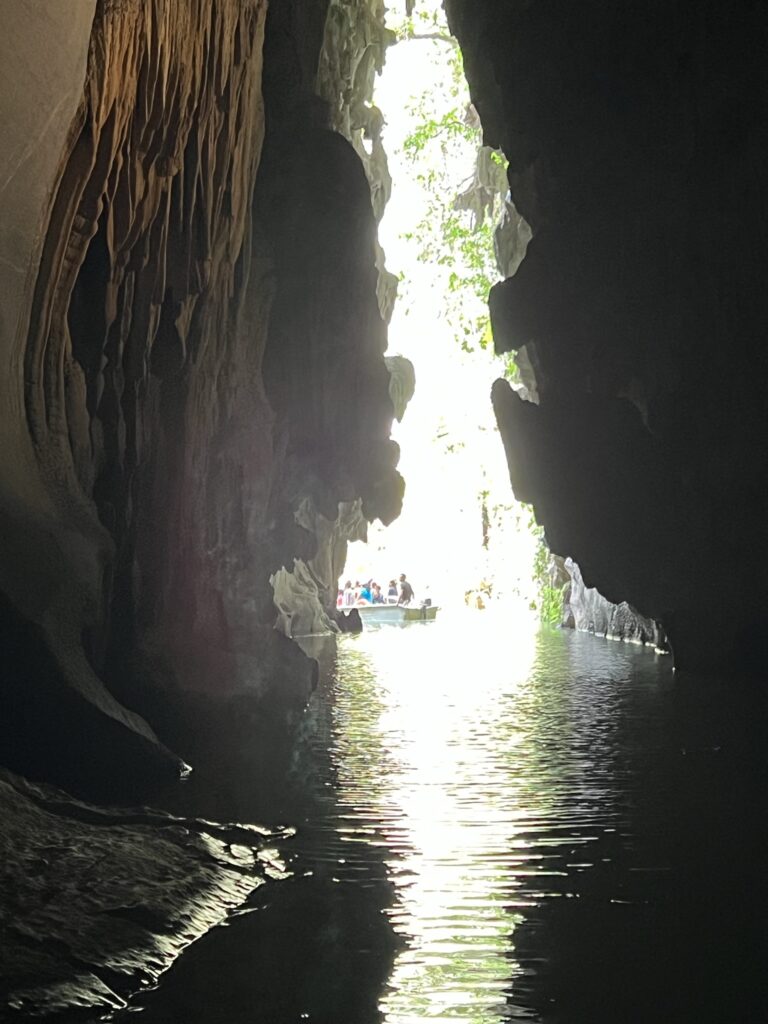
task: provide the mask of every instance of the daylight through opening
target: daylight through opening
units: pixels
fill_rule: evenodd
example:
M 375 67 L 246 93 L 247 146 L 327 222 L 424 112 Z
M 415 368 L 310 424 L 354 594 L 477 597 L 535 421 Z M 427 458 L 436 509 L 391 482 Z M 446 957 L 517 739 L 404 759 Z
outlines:
M 392 10 L 388 24 L 398 41 L 388 49 L 386 63 L 376 80 L 374 102 L 384 118 L 382 137 L 393 188 L 378 232 L 389 270 L 398 276 L 399 290 L 389 328 L 389 356 L 404 357 L 415 367 L 416 390 L 392 432 L 402 452 L 399 468 L 407 482 L 402 514 L 391 526 L 370 525 L 367 542 L 352 544 L 339 589 L 349 582 L 367 601 L 369 581 L 381 587 L 384 597 L 403 572 L 412 583 L 416 603 L 425 600 L 446 609 L 504 604 L 513 613 L 558 617 L 549 592 L 557 588 L 542 537 L 530 509 L 515 500 L 490 400 L 491 383 L 503 375 L 524 390 L 513 357 L 494 355 L 488 306 L 489 288 L 517 268 L 531 233 L 510 202 L 504 155 L 483 145 L 480 120 L 470 98 L 458 42 L 450 34 L 440 2 L 425 0 L 407 18 Z M 346 604 L 355 596 L 344 593 L 341 599 Z

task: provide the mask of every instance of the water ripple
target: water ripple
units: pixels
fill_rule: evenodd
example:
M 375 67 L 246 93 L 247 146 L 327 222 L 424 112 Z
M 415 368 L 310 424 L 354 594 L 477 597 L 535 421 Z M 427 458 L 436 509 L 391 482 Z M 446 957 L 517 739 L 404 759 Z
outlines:
M 487 1022 L 540 1019 L 526 1003 L 526 981 L 540 969 L 539 950 L 517 951 L 515 930 L 532 910 L 553 901 L 580 898 L 578 879 L 599 874 L 606 898 L 617 909 L 636 900 L 625 884 L 625 871 L 611 873 L 615 857 L 647 877 L 668 871 L 668 864 L 644 865 L 629 825 L 635 803 L 632 748 L 621 726 L 629 703 L 635 717 L 646 712 L 644 694 L 669 682 L 669 672 L 647 651 L 564 634 L 536 633 L 527 625 L 499 630 L 477 615 L 457 633 L 455 624 L 380 631 L 339 640 L 334 662 L 315 699 L 314 715 L 326 726 L 317 730 L 318 791 L 327 793 L 326 813 L 315 817 L 297 839 L 300 854 L 320 865 L 333 863 L 337 879 L 365 886 L 370 857 L 356 857 L 356 849 L 380 848 L 396 892 L 388 918 L 404 942 L 379 1007 L 386 1024 L 407 1024 L 412 1021 Z

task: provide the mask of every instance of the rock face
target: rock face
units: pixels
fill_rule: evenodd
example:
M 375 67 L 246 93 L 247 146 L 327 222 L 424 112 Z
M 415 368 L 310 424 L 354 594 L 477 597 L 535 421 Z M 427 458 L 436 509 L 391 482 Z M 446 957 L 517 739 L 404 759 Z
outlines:
M 331 130 L 330 110 L 314 93 L 330 8 L 321 0 L 245 0 L 173 0 L 148 3 L 75 0 L 65 11 L 36 0 L 5 20 L 1 121 L 4 141 L 0 269 L 6 297 L 0 327 L 4 439 L 0 459 L 0 633 L 5 643 L 0 760 L 30 774 L 77 785 L 81 774 L 112 784 L 179 768 L 135 709 L 152 709 L 161 678 L 171 690 L 212 695 L 240 693 L 295 708 L 305 699 L 313 678 L 312 663 L 296 653 L 286 656 L 269 578 L 296 559 L 326 561 L 336 539 L 327 528 L 355 506 L 365 520 L 398 515 L 403 489 L 389 432 L 393 413 L 385 358 L 385 295 L 368 171 L 352 144 Z M 290 672 L 273 670 L 288 657 Z
M 615 604 L 608 601 L 594 588 L 590 588 L 585 585 L 579 566 L 568 557 L 564 562 L 564 570 L 568 579 L 563 611 L 563 626 L 613 639 L 636 643 L 653 645 L 658 648 L 663 648 L 665 644 L 663 632 L 655 621 L 642 615 L 626 602 Z
M 3 995 L 0 1014 L 3 1020 L 28 1020 L 30 1016 L 57 1018 L 66 1011 L 90 1011 L 89 1017 L 126 1005 L 124 996 L 140 986 L 154 983 L 187 946 L 221 921 L 259 886 L 285 876 L 278 858 L 264 848 L 280 834 L 243 826 L 217 826 L 146 811 L 109 811 L 73 801 L 57 791 L 27 783 L 0 768 L 0 805 L 5 823 L 0 840 L 0 886 L 5 897 L 0 903 L 0 979 Z
M 388 438 L 393 412 L 400 419 L 413 392 L 413 367 L 402 357 L 381 358 L 386 347 L 386 327 L 397 292 L 397 278 L 387 271 L 376 231 L 392 188 L 381 138 L 383 115 L 371 102 L 375 73 L 383 67 L 386 49 L 395 38 L 384 26 L 385 7 L 381 0 L 331 0 L 323 28 L 318 61 L 296 75 L 292 54 L 280 49 L 274 56 L 275 78 L 267 83 L 267 96 L 279 129 L 269 135 L 256 201 L 262 202 L 284 288 L 278 289 L 272 315 L 273 340 L 268 351 L 266 368 L 270 399 L 289 438 L 290 472 L 284 500 L 296 524 L 316 543 L 289 561 L 273 577 L 279 629 L 290 637 L 337 630 L 334 614 L 337 582 L 345 563 L 348 542 L 366 538 L 368 521 L 378 517 L 386 524 L 399 514 L 404 489 L 396 470 L 400 449 Z M 290 37 L 285 25 L 301 23 L 303 4 L 277 4 L 270 15 L 284 39 Z M 311 371 L 305 378 L 294 371 L 308 345 L 314 356 Z M 316 316 L 325 307 L 328 317 Z
M 29 0 L 4 17 L 0 43 L 0 169 L 0 344 L 3 441 L 0 454 L 0 765 L 102 800 L 132 802 L 185 769 L 181 757 L 204 760 L 222 736 L 253 753 L 248 767 L 275 790 L 290 756 L 290 735 L 317 675 L 317 665 L 282 633 L 328 627 L 346 542 L 376 516 L 387 522 L 399 513 L 404 487 L 390 433 L 394 410 L 385 325 L 394 293 L 375 234 L 388 188 L 385 159 L 353 133 L 343 138 L 333 91 L 355 72 L 354 110 L 363 113 L 382 5 L 306 0 L 210 0 Z M 2 990 L 11 997 L 0 1016 L 107 1011 L 162 972 L 186 946 L 216 924 L 279 867 L 258 852 L 258 830 L 177 819 L 155 812 L 102 810 L 0 769 Z M 333 28 L 342 14 L 358 26 L 352 41 Z M 408 376 L 401 365 L 397 413 L 408 396 Z M 376 118 L 371 110 L 363 131 L 375 142 Z
M 493 291 L 490 304 L 498 350 L 525 350 L 539 405 L 524 402 L 500 381 L 493 396 L 517 498 L 533 502 L 552 549 L 575 558 L 588 581 L 612 600 L 626 599 L 664 624 L 679 668 L 759 670 L 768 633 L 765 615 L 766 585 L 753 569 L 766 561 L 768 469 L 761 440 L 766 428 L 764 331 L 768 313 L 768 294 L 761 281 L 768 248 L 765 213 L 768 71 L 764 58 L 768 18 L 764 5 L 661 2 L 640 5 L 499 0 L 445 0 L 450 22 L 463 47 L 467 74 L 489 145 L 504 148 L 514 206 L 532 228 L 533 238 L 516 274 Z

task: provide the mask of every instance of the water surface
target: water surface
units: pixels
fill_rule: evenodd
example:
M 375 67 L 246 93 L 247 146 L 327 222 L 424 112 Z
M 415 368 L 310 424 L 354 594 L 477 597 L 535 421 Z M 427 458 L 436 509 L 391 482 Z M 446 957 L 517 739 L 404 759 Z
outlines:
M 294 770 L 297 836 L 283 851 L 295 878 L 189 953 L 150 1000 L 147 1020 L 311 1022 L 322 1024 L 537 1021 L 601 1023 L 768 1020 L 764 986 L 762 697 L 724 687 L 673 679 L 670 660 L 646 649 L 567 632 L 539 631 L 524 617 L 515 623 L 481 614 L 313 643 L 324 672 L 308 713 Z

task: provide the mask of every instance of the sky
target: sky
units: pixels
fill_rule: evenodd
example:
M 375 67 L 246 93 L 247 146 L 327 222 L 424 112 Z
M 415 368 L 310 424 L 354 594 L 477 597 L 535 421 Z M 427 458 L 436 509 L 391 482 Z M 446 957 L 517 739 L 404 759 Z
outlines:
M 419 262 L 419 242 L 405 237 L 425 215 L 428 195 L 416 174 L 429 170 L 429 155 L 417 167 L 402 150 L 403 140 L 418 122 L 414 98 L 429 91 L 437 107 L 446 112 L 458 102 L 450 94 L 451 76 L 447 71 L 450 48 L 445 42 L 417 40 L 400 42 L 389 49 L 384 73 L 378 78 L 374 100 L 387 121 L 384 137 L 394 189 L 379 231 L 389 270 L 405 277 L 389 330 L 389 354 L 405 355 L 416 366 L 416 393 L 401 424 L 395 423 L 392 435 L 401 447 L 400 471 L 407 482 L 402 516 L 385 530 L 377 523 L 370 527 L 368 544 L 351 544 L 344 576 L 362 580 L 371 576 L 384 583 L 404 571 L 413 584 L 417 599 L 427 594 L 440 605 L 464 601 L 465 594 L 493 576 L 498 596 L 528 602 L 536 591 L 531 581 L 535 541 L 527 526 L 529 514 L 514 501 L 504 454 L 490 402 L 491 383 L 503 373 L 503 364 L 488 351 L 463 352 L 445 316 L 449 269 Z M 509 506 L 502 528 L 492 529 L 490 551 L 483 550 L 480 492 L 489 491 L 489 504 Z M 445 201 L 450 202 L 473 171 L 475 150 L 469 142 L 456 153 L 455 188 Z M 478 299 L 468 295 L 469 315 L 481 313 Z M 441 10 L 438 0 L 423 0 L 419 7 Z M 462 109 L 469 101 L 468 90 L 458 100 Z

